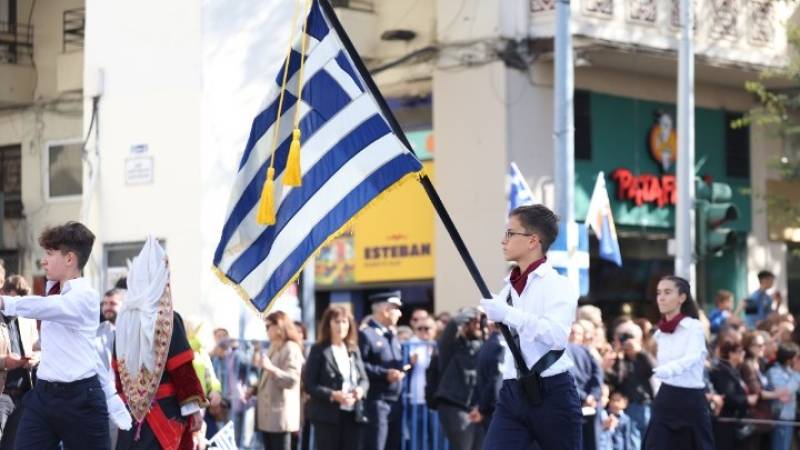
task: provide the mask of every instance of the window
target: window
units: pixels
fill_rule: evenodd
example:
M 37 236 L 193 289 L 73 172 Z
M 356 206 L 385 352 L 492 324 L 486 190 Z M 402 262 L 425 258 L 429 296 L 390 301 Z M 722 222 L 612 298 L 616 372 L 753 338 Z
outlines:
M 574 96 L 574 116 L 575 136 L 574 134 L 575 156 L 575 160 L 592 160 L 591 126 L 591 112 L 590 103 L 591 93 L 588 91 L 576 90 Z
M 142 249 L 145 243 L 143 240 L 137 242 L 133 242 L 106 244 L 104 247 L 104 288 L 107 290 L 113 288 L 119 280 L 127 277 L 128 271 L 127 263 L 137 256 Z M 158 239 L 159 244 L 166 249 L 166 244 L 164 239 Z
M 346 8 L 368 12 L 372 12 L 374 9 L 373 0 L 333 0 L 330 4 L 334 7 Z
M 82 149 L 82 141 L 65 141 L 48 144 L 45 160 L 46 167 L 45 188 L 46 195 L 50 199 L 67 199 L 77 197 L 82 194 L 83 180 Z
M 6 275 L 7 276 L 20 273 L 19 260 L 19 253 L 15 250 L 0 250 L 0 264 L 4 267 Z
M 16 145 L 4 146 L 0 147 L 0 193 L 3 199 L 3 218 L 14 219 L 22 217 L 21 186 L 21 145 Z
M 750 174 L 750 131 L 749 127 L 732 128 L 731 125 L 734 120 L 741 119 L 742 115 L 738 113 L 725 113 L 725 153 L 726 175 L 732 177 L 749 178 Z

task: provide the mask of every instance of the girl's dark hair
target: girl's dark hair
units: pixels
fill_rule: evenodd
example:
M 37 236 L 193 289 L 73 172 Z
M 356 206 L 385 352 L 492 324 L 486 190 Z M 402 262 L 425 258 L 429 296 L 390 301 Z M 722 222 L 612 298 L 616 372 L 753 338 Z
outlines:
M 719 353 L 721 359 L 725 360 L 729 360 L 731 355 L 736 352 L 741 351 L 743 347 L 741 342 L 731 337 L 721 339 L 718 343 Z
M 695 319 L 699 319 L 699 309 L 695 301 L 692 296 L 689 282 L 685 279 L 677 276 L 666 276 L 661 279 L 662 281 L 666 280 L 674 283 L 680 294 L 686 294 L 686 299 L 682 304 L 680 310 L 681 314 Z

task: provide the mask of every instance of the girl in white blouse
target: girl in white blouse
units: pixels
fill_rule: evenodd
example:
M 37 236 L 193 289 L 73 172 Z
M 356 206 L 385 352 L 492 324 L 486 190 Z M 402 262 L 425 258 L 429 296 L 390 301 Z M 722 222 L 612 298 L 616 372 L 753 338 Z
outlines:
M 662 382 L 652 406 L 651 418 L 644 440 L 644 448 L 648 450 L 677 449 L 714 450 L 710 411 L 705 395 L 704 364 L 707 352 L 704 330 L 698 319 L 698 308 L 692 297 L 689 282 L 682 278 L 668 275 L 660 280 L 657 289 L 657 302 L 661 317 L 655 337 L 657 341 L 658 352 L 657 357 L 658 363 L 653 374 Z

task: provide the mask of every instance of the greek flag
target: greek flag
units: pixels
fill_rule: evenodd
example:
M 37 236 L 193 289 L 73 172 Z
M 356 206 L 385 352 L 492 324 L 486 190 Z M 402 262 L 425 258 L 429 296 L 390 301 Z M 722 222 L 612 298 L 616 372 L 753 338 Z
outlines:
M 322 6 L 319 0 L 308 0 L 308 14 L 299 14 L 298 31 L 290 52 L 270 86 L 265 86 L 266 100 L 254 118 L 232 191 L 220 240 L 214 256 L 215 273 L 263 313 L 289 284 L 295 280 L 304 264 L 319 248 L 346 228 L 357 214 L 391 188 L 418 175 L 423 167 L 406 145 L 379 92 L 371 88 L 373 84 L 348 39 L 335 17 L 328 16 L 329 5 Z M 282 182 L 292 140 L 293 120 L 299 108 L 298 127 L 302 135 L 300 159 L 301 182 L 299 187 L 284 186 Z M 257 219 L 260 198 L 272 155 L 273 138 L 276 142 L 273 163 L 275 177 L 274 204 L 275 224 L 261 225 Z M 280 100 L 285 71 L 286 80 L 282 106 Z M 279 127 L 274 126 L 279 108 L 281 118 Z M 302 40 L 304 34 L 307 39 L 304 48 Z M 302 53 L 304 64 L 300 71 Z
M 514 162 L 511 161 L 507 177 L 508 187 L 508 213 L 519 206 L 528 205 L 532 205 L 536 203 L 532 192 L 527 182 L 518 167 Z
M 208 448 L 223 450 L 237 450 L 238 448 L 235 438 L 234 429 L 234 425 L 232 421 L 228 421 L 208 442 Z
M 622 267 L 622 261 L 621 254 L 609 198 L 605 182 L 604 173 L 601 171 L 598 175 L 587 213 L 585 223 L 587 227 L 593 229 L 599 241 L 599 254 L 600 258 L 613 262 L 618 266 Z

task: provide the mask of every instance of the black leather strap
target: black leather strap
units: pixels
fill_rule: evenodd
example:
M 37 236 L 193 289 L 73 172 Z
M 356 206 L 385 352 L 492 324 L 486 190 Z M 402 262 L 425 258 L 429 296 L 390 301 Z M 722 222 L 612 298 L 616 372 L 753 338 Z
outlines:
M 518 371 L 521 376 L 527 375 L 533 372 L 539 375 L 555 363 L 564 353 L 564 349 L 556 350 L 550 350 L 535 363 L 533 367 L 528 368 L 521 351 L 515 339 L 506 339 L 508 345 L 514 358 Z M 506 300 L 509 305 L 512 305 L 512 299 L 510 289 Z M 516 333 L 511 333 L 510 328 L 503 324 L 501 326 L 506 327 L 511 335 L 516 335 Z
M 541 357 L 532 368 L 531 371 L 539 375 L 546 370 L 556 362 L 564 353 L 564 348 L 559 350 L 551 350 Z

